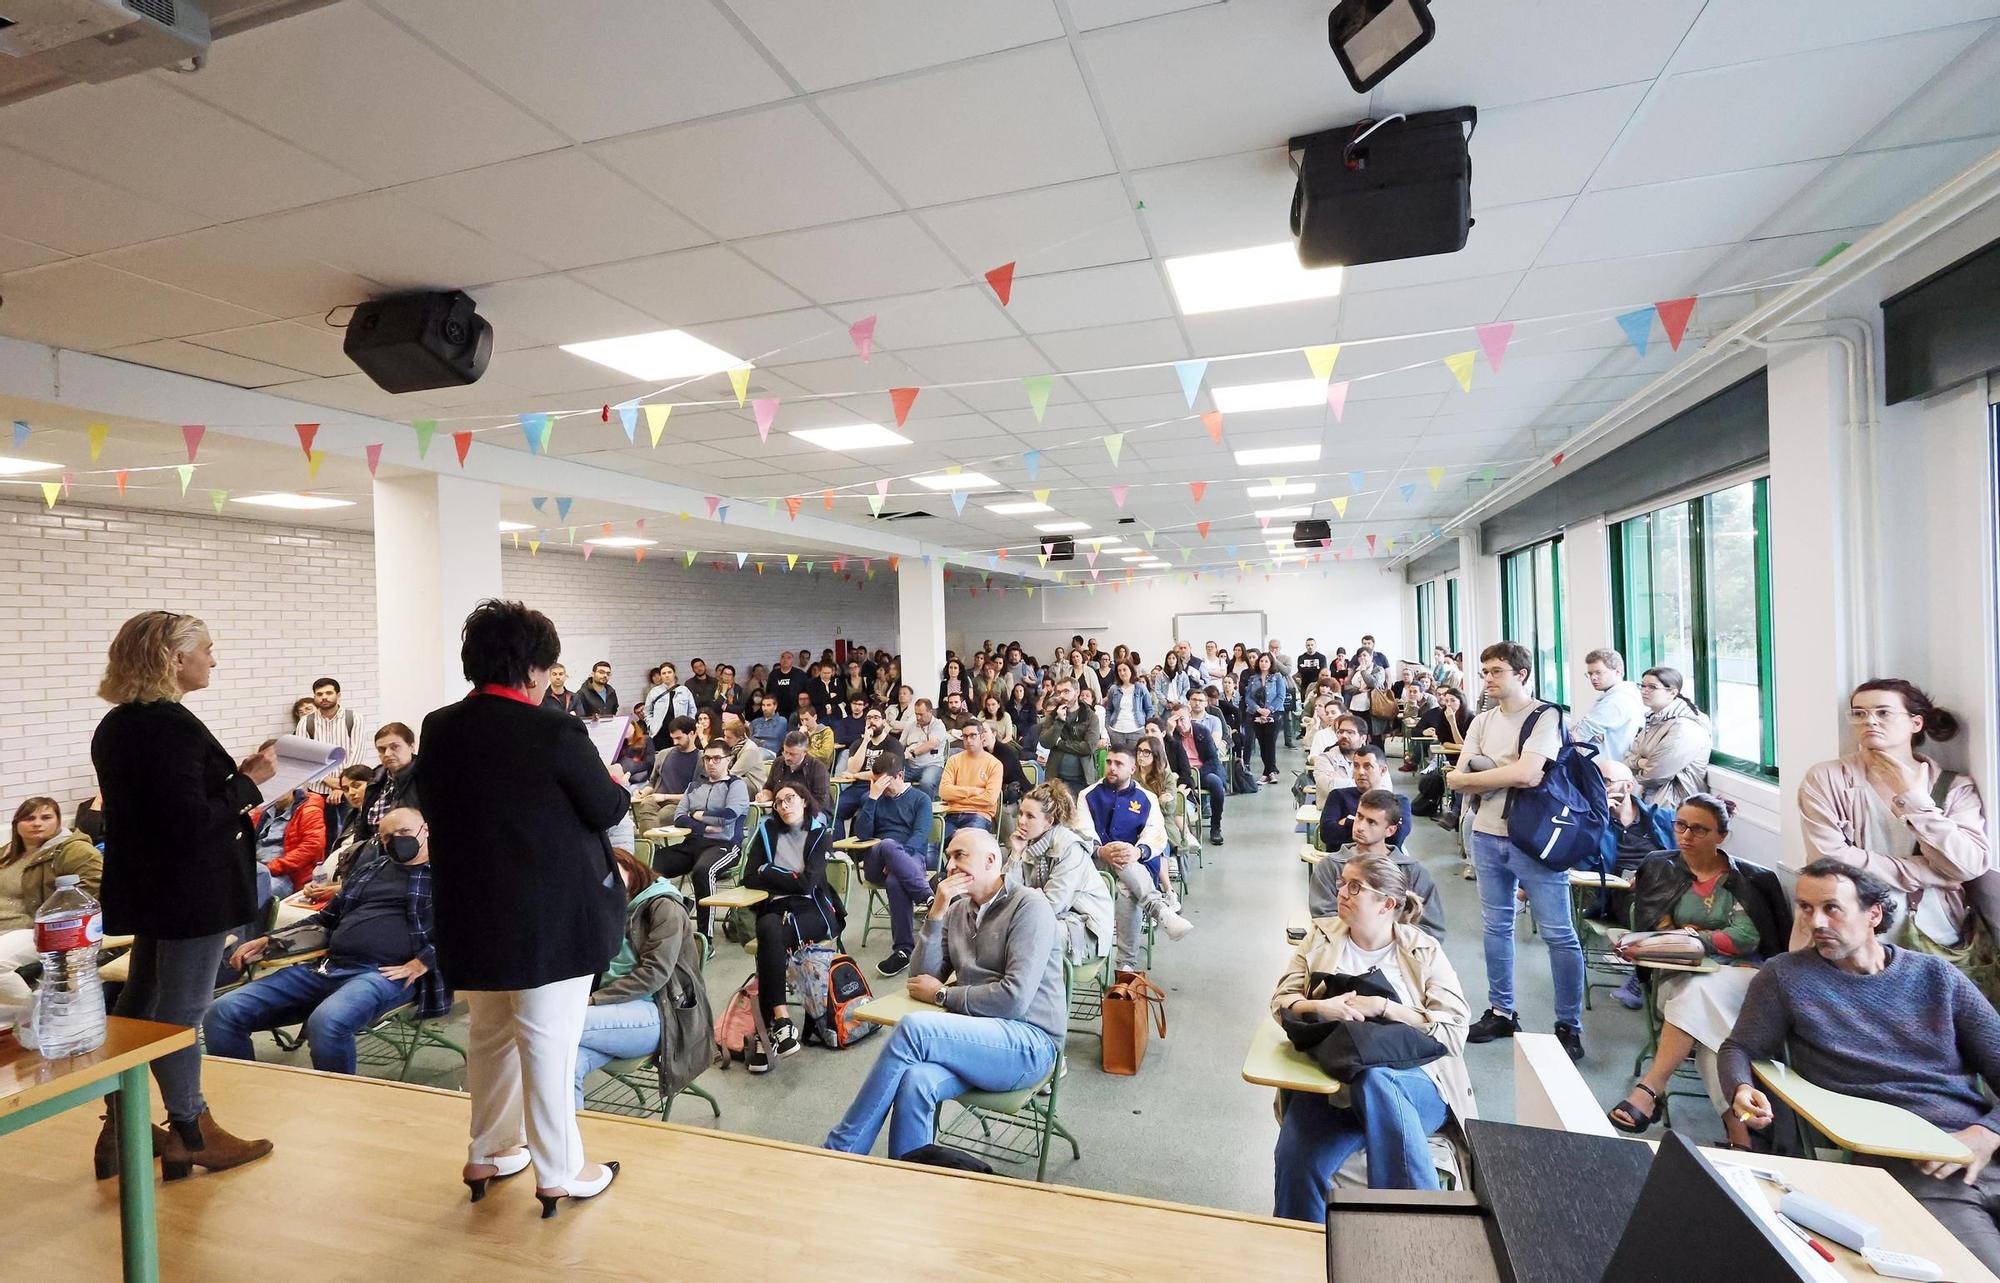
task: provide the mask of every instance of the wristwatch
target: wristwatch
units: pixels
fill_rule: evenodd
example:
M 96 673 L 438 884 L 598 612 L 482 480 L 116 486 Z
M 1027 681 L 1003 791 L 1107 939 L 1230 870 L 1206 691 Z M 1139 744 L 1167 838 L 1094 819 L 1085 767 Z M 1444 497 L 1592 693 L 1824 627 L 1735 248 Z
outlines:
M 944 1008 L 946 1004 L 944 999 L 945 987 L 940 987 L 935 993 L 933 997 L 934 1004 L 940 1008 Z

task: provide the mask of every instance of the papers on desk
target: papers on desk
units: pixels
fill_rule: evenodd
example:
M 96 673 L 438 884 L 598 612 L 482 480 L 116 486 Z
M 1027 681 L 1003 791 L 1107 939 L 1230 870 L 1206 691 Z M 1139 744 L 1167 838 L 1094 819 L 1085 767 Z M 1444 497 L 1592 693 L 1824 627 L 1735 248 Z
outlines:
M 346 762 L 346 750 L 336 745 L 317 741 L 301 736 L 288 734 L 279 737 L 274 747 L 276 766 L 274 775 L 260 786 L 260 795 L 268 803 L 318 781 L 337 770 Z
M 584 725 L 602 760 L 608 765 L 615 760 L 625 739 L 632 716 L 628 713 L 617 716 L 586 720 Z
M 1749 1215 L 1763 1226 L 1777 1242 L 1801 1278 L 1818 1283 L 1843 1283 L 1845 1275 L 1821 1257 L 1789 1225 L 1771 1205 L 1756 1175 L 1744 1167 L 1728 1163 L 1717 1162 L 1712 1164 L 1724 1183 Z

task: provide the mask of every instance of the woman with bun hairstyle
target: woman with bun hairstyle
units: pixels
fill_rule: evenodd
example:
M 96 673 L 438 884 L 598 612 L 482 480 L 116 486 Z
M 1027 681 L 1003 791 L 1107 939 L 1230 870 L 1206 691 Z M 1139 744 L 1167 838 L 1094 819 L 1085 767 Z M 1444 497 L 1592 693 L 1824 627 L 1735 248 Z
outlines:
M 1717 963 L 1712 972 L 1669 972 L 1640 967 L 1641 984 L 1653 984 L 1663 1023 L 1653 1061 L 1625 1099 L 1610 1110 L 1608 1118 L 1621 1132 L 1642 1133 L 1658 1119 L 1669 1079 L 1692 1054 L 1733 1147 L 1748 1148 L 1749 1134 L 1722 1092 L 1714 1059 L 1742 1008 L 1755 967 L 1787 949 L 1793 918 L 1790 904 L 1774 872 L 1732 859 L 1721 846 L 1729 832 L 1734 803 L 1703 792 L 1686 798 L 1674 816 L 1674 836 L 1679 848 L 1648 856 L 1635 875 L 1631 925 L 1636 933 L 1678 933 L 1700 943 L 1685 961 Z M 1642 937 L 1634 934 L 1619 943 L 1620 956 L 1635 956 Z
M 1708 764 L 1713 747 L 1712 720 L 1696 706 L 1685 690 L 1684 674 L 1672 667 L 1658 666 L 1644 671 L 1638 688 L 1648 715 L 1635 735 L 1624 760 L 1633 773 L 1647 805 L 1674 808 L 1691 795 L 1708 791 Z
M 1943 768 L 1919 751 L 1928 740 L 1947 741 L 1959 734 L 1959 719 L 1906 679 L 1890 678 L 1863 682 L 1849 698 L 1849 718 L 1856 737 L 1855 752 L 1811 766 L 1799 784 L 1798 801 L 1807 860 L 1831 857 L 1867 870 L 1896 888 L 1906 908 L 1893 942 L 1946 955 L 1963 968 L 1969 964 L 1981 918 L 1989 936 L 2000 911 L 2000 879 L 1994 873 L 1980 796 L 1970 776 Z M 1976 984 L 1992 995 L 1991 976 L 1973 975 Z M 1993 952 L 1988 943 L 1978 950 L 1988 964 Z

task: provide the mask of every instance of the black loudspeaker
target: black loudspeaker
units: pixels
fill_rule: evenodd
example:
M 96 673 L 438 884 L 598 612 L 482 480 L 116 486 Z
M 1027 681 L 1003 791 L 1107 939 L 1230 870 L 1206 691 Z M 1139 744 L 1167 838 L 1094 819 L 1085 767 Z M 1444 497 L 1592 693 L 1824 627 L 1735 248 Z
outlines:
M 1050 561 L 1073 561 L 1075 557 L 1075 542 L 1072 536 L 1060 536 L 1043 539 L 1040 543 L 1048 548 L 1048 554 Z
M 371 301 L 357 307 L 347 327 L 343 352 L 380 387 L 393 394 L 475 383 L 484 374 L 490 359 L 493 337 L 489 323 L 476 314 L 474 301 L 462 291 L 405 294 Z
M 1361 264 L 1455 252 L 1465 247 L 1471 226 L 1469 137 L 1476 120 L 1476 109 L 1465 107 L 1355 124 L 1291 139 L 1288 144 L 1297 178 L 1290 218 L 1300 263 L 1307 268 Z
M 1329 521 L 1316 519 L 1300 521 L 1295 524 L 1293 536 L 1294 546 L 1303 547 L 1319 548 L 1324 540 L 1331 539 L 1331 530 Z

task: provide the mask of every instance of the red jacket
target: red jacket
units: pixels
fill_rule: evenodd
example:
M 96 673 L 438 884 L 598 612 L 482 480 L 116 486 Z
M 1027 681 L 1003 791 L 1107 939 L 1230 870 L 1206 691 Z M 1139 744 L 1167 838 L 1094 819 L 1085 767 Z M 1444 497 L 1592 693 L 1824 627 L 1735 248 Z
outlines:
M 286 827 L 281 855 L 266 865 L 274 880 L 274 892 L 282 897 L 305 887 L 318 863 L 324 860 L 327 853 L 325 799 L 319 794 L 307 790 L 302 801 L 294 806 Z

